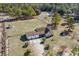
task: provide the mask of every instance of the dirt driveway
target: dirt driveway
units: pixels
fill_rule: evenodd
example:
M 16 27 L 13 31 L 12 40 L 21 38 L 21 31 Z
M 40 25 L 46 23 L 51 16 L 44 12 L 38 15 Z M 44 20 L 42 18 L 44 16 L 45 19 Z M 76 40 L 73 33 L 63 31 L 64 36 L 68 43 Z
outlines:
M 44 56 L 42 55 L 44 51 L 44 46 L 45 45 L 41 44 L 40 45 L 41 39 L 35 39 L 30 41 L 30 46 L 31 44 L 33 48 L 32 51 L 33 49 L 33 54 L 36 56 Z

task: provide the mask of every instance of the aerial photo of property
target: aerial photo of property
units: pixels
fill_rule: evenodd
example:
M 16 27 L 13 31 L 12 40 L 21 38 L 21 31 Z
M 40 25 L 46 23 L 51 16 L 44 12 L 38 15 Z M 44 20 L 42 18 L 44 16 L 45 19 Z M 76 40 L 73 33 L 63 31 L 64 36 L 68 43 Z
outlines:
M 77 3 L 68 3 L 70 4 L 66 3 L 28 3 L 30 4 L 24 3 L 1 3 L 0 6 L 0 56 L 79 56 L 79 4 Z

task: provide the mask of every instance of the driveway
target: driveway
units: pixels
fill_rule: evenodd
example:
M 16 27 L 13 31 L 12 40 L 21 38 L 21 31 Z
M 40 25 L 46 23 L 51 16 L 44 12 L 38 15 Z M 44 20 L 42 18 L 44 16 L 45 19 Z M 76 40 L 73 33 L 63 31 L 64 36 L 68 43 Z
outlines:
M 45 45 L 41 44 L 40 45 L 41 39 L 34 39 L 36 40 L 31 40 L 30 42 L 30 46 L 31 44 L 33 48 L 32 51 L 33 49 L 33 54 L 36 56 L 44 56 L 42 55 L 44 51 L 44 46 Z

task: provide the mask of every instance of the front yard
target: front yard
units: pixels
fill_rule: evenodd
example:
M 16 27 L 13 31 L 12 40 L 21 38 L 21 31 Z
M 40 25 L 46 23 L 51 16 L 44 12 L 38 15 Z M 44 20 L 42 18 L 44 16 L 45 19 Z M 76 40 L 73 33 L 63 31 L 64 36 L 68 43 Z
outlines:
M 20 55 L 18 56 L 23 55 L 25 54 L 23 53 L 27 50 L 21 47 L 24 45 L 24 42 L 20 40 L 21 36 L 27 32 L 29 31 L 33 31 L 35 28 L 40 27 L 45 27 L 46 25 L 39 20 L 35 19 L 33 19 L 31 20 L 18 21 L 12 22 L 8 22 L 4 23 L 6 24 L 6 26 L 10 25 L 14 27 L 10 29 L 6 29 L 7 37 L 7 38 L 9 41 L 9 55 L 13 56 L 17 55 L 16 56 Z
M 28 20 L 18 21 L 12 22 L 8 22 L 4 23 L 6 24 L 6 26 L 10 25 L 14 28 L 8 29 L 6 29 L 7 37 L 7 38 L 9 41 L 9 55 L 12 56 L 20 56 L 24 55 L 24 51 L 25 52 L 27 48 L 22 48 L 23 44 L 24 46 L 25 40 L 24 43 L 21 39 L 20 41 L 21 36 L 27 32 L 32 31 L 37 28 L 42 27 L 46 27 L 46 26 L 49 21 L 48 22 L 49 19 L 49 17 L 46 21 L 46 19 L 44 20 L 42 20 L 38 19 L 40 20 L 36 19 Z M 64 45 L 72 49 L 73 49 L 78 42 L 76 43 L 75 41 L 77 40 L 72 39 L 68 36 L 60 36 L 60 34 L 64 29 L 65 31 L 65 27 L 63 27 L 60 25 L 59 24 L 58 29 L 54 30 L 52 30 L 53 34 L 53 36 L 49 38 L 46 39 L 44 45 L 45 47 L 45 45 L 49 45 L 50 46 L 49 50 L 44 51 L 43 55 L 47 55 L 45 54 L 49 51 L 53 52 L 54 51 L 53 55 L 56 55 L 56 53 L 53 49 L 53 48 L 62 46 L 63 45 Z M 78 32 L 79 28 L 77 27 L 79 27 L 77 24 L 75 27 L 75 30 L 73 31 Z M 31 46 L 27 47 L 32 49 L 34 47 Z M 63 23 L 63 21 L 60 22 Z M 51 54 L 46 54 L 49 55 Z

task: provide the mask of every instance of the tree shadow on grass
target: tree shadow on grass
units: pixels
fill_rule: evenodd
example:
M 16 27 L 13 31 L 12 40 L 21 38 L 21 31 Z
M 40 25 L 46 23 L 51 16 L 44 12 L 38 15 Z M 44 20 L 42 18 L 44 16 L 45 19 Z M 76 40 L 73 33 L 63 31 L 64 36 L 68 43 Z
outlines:
M 20 40 L 24 42 L 27 41 L 28 41 L 28 40 L 25 34 L 21 36 Z

